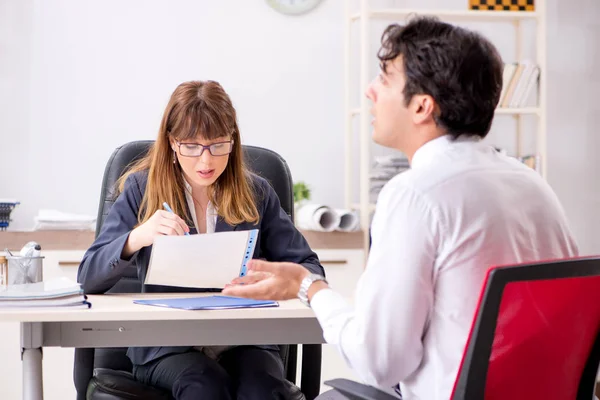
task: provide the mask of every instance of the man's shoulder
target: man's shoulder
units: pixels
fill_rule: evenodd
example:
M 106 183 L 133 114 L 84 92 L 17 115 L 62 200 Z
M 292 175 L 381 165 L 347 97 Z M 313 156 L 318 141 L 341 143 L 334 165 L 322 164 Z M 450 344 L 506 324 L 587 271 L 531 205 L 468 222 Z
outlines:
M 389 180 L 384 186 L 380 192 L 390 194 L 407 191 L 423 192 L 426 186 L 424 184 L 428 174 L 424 174 L 419 171 L 409 169 L 398 174 Z
M 427 174 L 424 174 L 420 171 L 409 169 L 396 175 L 385 184 L 379 194 L 378 201 L 378 207 L 384 204 L 394 207 L 398 205 L 397 201 L 412 203 L 416 202 L 421 207 L 427 208 L 431 206 L 435 203 L 435 196 L 432 197 L 431 184 L 427 180 Z

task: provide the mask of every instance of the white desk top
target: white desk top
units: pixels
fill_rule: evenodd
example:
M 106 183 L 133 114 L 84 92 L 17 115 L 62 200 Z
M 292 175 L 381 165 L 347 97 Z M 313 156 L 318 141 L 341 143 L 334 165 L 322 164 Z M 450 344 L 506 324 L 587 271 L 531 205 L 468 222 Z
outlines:
M 142 321 L 165 320 L 222 320 L 245 319 L 290 319 L 315 318 L 313 311 L 298 300 L 280 301 L 279 307 L 265 308 L 217 310 L 200 310 L 196 311 L 172 309 L 160 307 L 134 304 L 133 299 L 192 297 L 211 295 L 216 294 L 199 294 L 181 293 L 179 294 L 120 294 L 90 295 L 88 300 L 92 303 L 91 309 L 71 309 L 58 307 L 38 308 L 0 308 L 0 322 L 61 322 L 84 321 Z

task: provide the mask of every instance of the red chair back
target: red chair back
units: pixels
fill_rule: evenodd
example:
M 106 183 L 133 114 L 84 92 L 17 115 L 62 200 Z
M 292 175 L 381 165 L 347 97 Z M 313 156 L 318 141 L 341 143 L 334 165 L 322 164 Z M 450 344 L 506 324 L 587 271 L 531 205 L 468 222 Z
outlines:
M 454 388 L 452 399 L 484 399 L 488 400 L 523 399 L 563 400 L 568 399 L 592 399 L 600 356 L 600 258 L 581 258 L 568 260 L 493 268 L 489 270 L 485 281 L 474 321 Z

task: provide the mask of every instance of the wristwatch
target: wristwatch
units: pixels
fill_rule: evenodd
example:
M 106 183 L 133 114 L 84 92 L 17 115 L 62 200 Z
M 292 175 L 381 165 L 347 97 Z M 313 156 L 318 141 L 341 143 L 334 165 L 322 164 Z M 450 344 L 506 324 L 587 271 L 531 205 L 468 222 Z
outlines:
M 304 305 L 310 307 L 308 296 L 308 289 L 314 282 L 319 281 L 323 281 L 326 283 L 328 283 L 326 279 L 322 276 L 317 274 L 311 274 L 304 278 L 301 283 L 299 291 L 297 296 Z

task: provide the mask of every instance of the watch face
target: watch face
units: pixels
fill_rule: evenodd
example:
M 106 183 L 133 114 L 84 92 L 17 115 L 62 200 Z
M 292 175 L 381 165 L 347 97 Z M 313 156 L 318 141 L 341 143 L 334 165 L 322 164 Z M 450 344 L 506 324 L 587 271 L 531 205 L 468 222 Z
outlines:
M 278 12 L 289 15 L 297 15 L 305 13 L 313 9 L 320 4 L 322 0 L 266 0 L 267 4 Z

